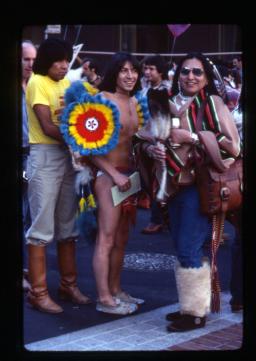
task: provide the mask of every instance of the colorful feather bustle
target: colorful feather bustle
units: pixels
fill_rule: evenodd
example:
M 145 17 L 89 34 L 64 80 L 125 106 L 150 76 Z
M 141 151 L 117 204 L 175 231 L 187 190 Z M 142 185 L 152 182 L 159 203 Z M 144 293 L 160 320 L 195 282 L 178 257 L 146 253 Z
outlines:
M 60 129 L 67 144 L 71 147 L 73 151 L 78 152 L 82 155 L 86 156 L 91 155 L 101 155 L 106 154 L 114 148 L 117 144 L 121 125 L 119 121 L 119 111 L 115 104 L 108 99 L 104 98 L 99 94 L 93 96 L 88 93 L 81 82 L 74 82 L 68 90 L 65 95 L 66 106 L 63 111 L 61 122 Z
M 83 82 L 83 84 L 87 92 L 91 95 L 96 95 L 99 91 L 98 89 L 94 87 L 88 82 Z
M 73 82 L 67 90 L 66 90 L 64 98 L 65 102 L 66 106 L 67 105 L 73 102 L 79 102 L 81 98 L 84 94 L 85 92 L 89 94 L 90 95 L 94 95 L 98 93 L 100 91 L 99 90 L 95 88 L 87 82 L 83 82 L 79 80 L 74 82 Z
M 143 127 L 148 121 L 150 117 L 150 115 L 147 98 L 146 96 L 142 96 L 139 91 L 135 95 L 136 98 L 138 103 L 136 108 L 138 116 L 139 122 L 139 129 Z

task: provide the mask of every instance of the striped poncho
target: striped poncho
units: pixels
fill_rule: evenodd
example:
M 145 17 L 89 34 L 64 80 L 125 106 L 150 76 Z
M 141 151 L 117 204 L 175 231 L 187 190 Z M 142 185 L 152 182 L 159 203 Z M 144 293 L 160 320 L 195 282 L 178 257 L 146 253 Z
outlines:
M 178 109 L 172 97 L 170 99 L 170 106 L 172 117 L 180 117 L 180 128 L 185 129 L 191 132 L 196 132 L 196 122 L 198 111 L 204 99 L 208 99 L 204 110 L 202 126 L 203 130 L 211 131 L 215 134 L 220 150 L 223 161 L 231 163 L 240 154 L 240 144 L 239 137 L 232 115 L 220 97 L 216 95 L 206 95 L 203 89 L 198 94 L 189 100 L 187 104 Z M 176 185 L 184 185 L 193 183 L 195 179 L 193 156 L 193 145 L 188 143 L 183 143 L 180 147 L 176 148 L 171 147 L 169 139 L 165 141 L 166 151 L 166 162 L 169 179 L 169 183 Z M 154 144 L 155 140 L 146 127 L 137 133 L 134 142 L 134 146 L 137 157 L 138 164 L 146 185 L 148 184 L 150 188 L 150 194 L 154 186 L 153 195 L 156 191 L 157 185 L 156 179 L 160 179 L 155 172 L 154 162 L 144 151 L 144 146 L 145 142 Z M 173 192 L 170 188 L 170 194 Z

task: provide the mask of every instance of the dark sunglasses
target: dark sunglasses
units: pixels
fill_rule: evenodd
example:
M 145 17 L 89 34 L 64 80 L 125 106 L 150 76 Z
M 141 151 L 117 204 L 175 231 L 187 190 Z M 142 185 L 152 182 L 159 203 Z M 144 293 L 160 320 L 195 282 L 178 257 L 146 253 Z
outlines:
M 189 74 L 192 70 L 193 75 L 198 76 L 198 77 L 203 75 L 204 73 L 204 71 L 200 68 L 191 68 L 183 67 L 180 72 L 181 74 L 185 76 L 189 75 Z

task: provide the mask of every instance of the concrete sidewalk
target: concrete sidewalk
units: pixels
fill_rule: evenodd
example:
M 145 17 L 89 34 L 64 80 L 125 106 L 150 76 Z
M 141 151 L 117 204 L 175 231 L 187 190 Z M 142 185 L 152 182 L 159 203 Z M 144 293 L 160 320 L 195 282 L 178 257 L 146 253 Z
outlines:
M 243 317 L 242 313 L 231 313 L 229 304 L 230 294 L 224 291 L 221 295 L 221 312 L 218 314 L 210 314 L 207 319 L 206 327 L 193 331 L 181 333 L 167 333 L 166 328 L 168 323 L 165 319 L 165 315 L 169 312 L 178 310 L 178 304 L 162 307 L 145 313 L 139 314 L 139 313 L 113 321 L 74 332 L 32 343 L 26 344 L 25 348 L 30 351 L 160 351 L 167 350 L 171 351 L 184 350 L 230 350 L 239 349 L 242 345 L 242 327 Z

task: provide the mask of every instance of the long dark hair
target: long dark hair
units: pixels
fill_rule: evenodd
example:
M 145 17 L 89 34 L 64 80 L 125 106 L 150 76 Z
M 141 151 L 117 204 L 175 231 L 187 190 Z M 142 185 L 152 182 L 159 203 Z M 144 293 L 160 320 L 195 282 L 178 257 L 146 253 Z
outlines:
M 138 61 L 134 56 L 127 52 L 116 52 L 112 57 L 108 65 L 106 70 L 102 81 L 98 87 L 100 91 L 107 91 L 113 93 L 116 91 L 116 84 L 118 75 L 123 66 L 127 61 L 131 63 L 134 68 L 138 71 L 138 75 L 139 75 L 136 83 L 133 89 L 130 93 L 132 97 L 137 91 L 141 89 L 140 76 L 141 78 L 141 70 L 140 65 Z
M 197 59 L 202 62 L 203 67 L 208 81 L 208 83 L 204 88 L 207 94 L 210 95 L 219 95 L 219 94 L 218 90 L 214 81 L 215 77 L 213 69 L 211 65 L 207 59 L 202 53 L 196 52 L 192 52 L 181 58 L 177 67 L 173 78 L 173 82 L 171 90 L 171 96 L 175 95 L 179 93 L 178 79 L 179 79 L 181 69 L 183 64 L 185 60 L 190 59 Z
M 64 40 L 55 38 L 51 38 L 44 40 L 41 44 L 38 49 L 37 54 L 35 61 L 33 65 L 33 71 L 35 74 L 46 75 L 48 74 L 48 71 L 54 62 L 64 60 L 71 61 L 73 55 L 73 51 L 72 47 L 70 43 Z

